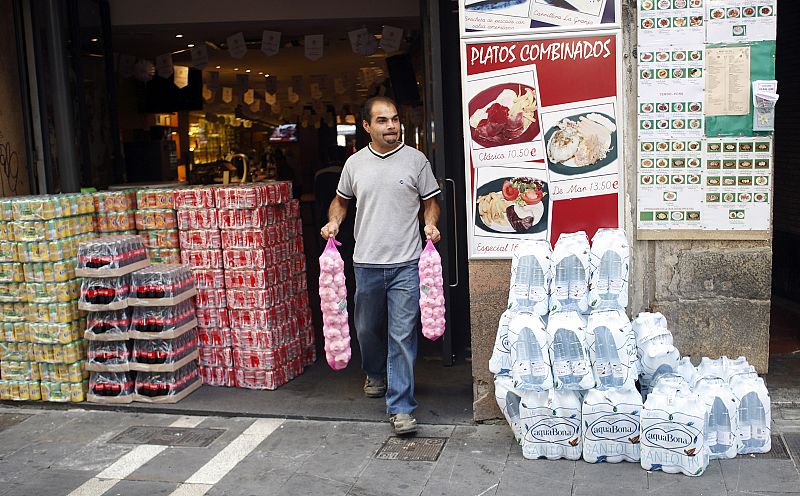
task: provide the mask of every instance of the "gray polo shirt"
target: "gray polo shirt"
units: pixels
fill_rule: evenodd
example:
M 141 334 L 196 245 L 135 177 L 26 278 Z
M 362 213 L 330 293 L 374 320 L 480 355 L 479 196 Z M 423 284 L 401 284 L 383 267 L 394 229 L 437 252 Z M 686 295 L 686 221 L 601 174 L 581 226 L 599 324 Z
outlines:
M 420 197 L 424 200 L 432 198 L 441 192 L 429 162 L 424 154 L 413 148 L 402 144 L 397 148 L 383 155 L 374 151 L 370 145 L 353 154 L 346 162 L 337 187 L 337 195 L 349 200 L 356 199 L 354 265 L 359 266 L 399 266 L 417 260 L 421 253 L 422 241 L 419 231 L 418 213 L 420 208 Z

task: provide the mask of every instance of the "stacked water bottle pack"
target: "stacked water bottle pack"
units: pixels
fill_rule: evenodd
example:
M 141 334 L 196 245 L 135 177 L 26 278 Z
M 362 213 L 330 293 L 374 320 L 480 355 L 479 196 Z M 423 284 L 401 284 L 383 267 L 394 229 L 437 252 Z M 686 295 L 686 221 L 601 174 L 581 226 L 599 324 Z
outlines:
M 85 344 L 82 338 L 83 315 L 78 308 L 79 285 L 75 277 L 75 259 L 79 243 L 91 236 L 93 204 L 91 195 L 71 194 L 13 198 L 0 201 L 0 320 L 4 329 L 0 338 L 0 399 L 69 402 L 84 401 L 87 385 L 84 369 Z
M 496 375 L 495 388 L 497 400 L 527 458 L 582 458 L 588 462 L 640 462 L 645 469 L 701 475 L 710 457 L 769 450 L 769 399 L 762 381 L 744 359 L 711 361 L 705 357 L 697 370 L 686 357 L 681 359 L 662 314 L 641 313 L 632 324 L 626 314 L 629 251 L 624 232 L 618 229 L 599 229 L 590 245 L 584 232 L 561 235 L 552 251 L 546 240 L 520 243 L 513 256 L 508 310 L 501 317 L 489 369 Z M 758 432 L 758 441 L 743 449 L 735 440 L 755 438 Z M 642 393 L 635 388 L 638 377 Z
M 136 202 L 137 210 L 135 216 L 136 227 L 144 240 L 147 249 L 148 257 L 152 263 L 159 263 L 172 264 L 181 262 L 174 197 L 174 190 L 165 188 L 159 189 L 140 189 L 136 194 Z

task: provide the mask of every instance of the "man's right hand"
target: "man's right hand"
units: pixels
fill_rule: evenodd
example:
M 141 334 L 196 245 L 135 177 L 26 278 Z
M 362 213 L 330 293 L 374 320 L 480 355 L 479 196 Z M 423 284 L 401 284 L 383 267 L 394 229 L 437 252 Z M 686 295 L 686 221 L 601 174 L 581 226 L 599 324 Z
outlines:
M 339 229 L 339 225 L 335 222 L 329 222 L 324 226 L 323 226 L 320 232 L 323 239 L 335 238 L 338 233 Z

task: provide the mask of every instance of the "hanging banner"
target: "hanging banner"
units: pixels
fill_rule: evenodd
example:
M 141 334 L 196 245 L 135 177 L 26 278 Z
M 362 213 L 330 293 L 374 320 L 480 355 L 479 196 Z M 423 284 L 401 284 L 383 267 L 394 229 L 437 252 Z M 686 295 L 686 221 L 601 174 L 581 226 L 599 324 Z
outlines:
M 404 29 L 390 26 L 383 26 L 382 35 L 380 43 L 381 48 L 388 53 L 399 51 L 403 36 L 403 30 Z
M 509 35 L 570 29 L 583 30 L 595 28 L 606 28 L 619 26 L 619 18 L 621 10 L 621 0 L 459 0 L 461 33 L 462 38 L 491 35 Z M 656 0 L 641 0 L 648 3 Z
M 188 85 L 189 79 L 189 68 L 185 66 L 174 66 L 174 83 L 176 87 L 180 88 L 184 88 Z
M 209 60 L 207 47 L 205 42 L 202 42 L 191 48 L 192 65 L 194 68 L 201 69 L 205 68 L 208 64 Z
M 281 37 L 281 33 L 274 31 L 264 30 L 262 34 L 262 39 L 261 50 L 264 55 L 268 56 L 272 56 L 276 55 L 279 51 L 280 41 Z
M 247 49 L 246 42 L 242 31 L 227 38 L 227 43 L 229 54 L 233 57 L 239 59 L 243 58 L 247 54 Z
M 134 67 L 136 62 L 135 56 L 127 54 L 120 54 L 118 61 L 119 72 L 120 76 L 127 79 L 133 76 L 135 71 Z
M 161 55 L 156 58 L 156 69 L 159 76 L 166 79 L 170 77 L 173 73 L 173 66 L 172 55 L 169 53 Z
M 215 90 L 219 89 L 219 72 L 215 71 L 205 72 L 206 79 L 206 83 L 211 90 Z
M 362 28 L 348 32 L 348 36 L 350 41 L 352 51 L 357 54 L 364 55 L 366 51 L 366 47 L 370 38 L 370 34 L 367 28 Z
M 233 99 L 233 88 L 229 87 L 223 87 L 222 90 L 222 101 L 226 103 L 231 103 Z
M 249 89 L 243 93 L 243 97 L 242 99 L 245 104 L 250 105 L 255 101 L 255 92 L 253 89 Z
M 516 244 L 525 239 L 543 239 L 555 243 L 560 233 L 584 230 L 590 238 L 599 227 L 619 227 L 623 223 L 622 146 L 622 125 L 620 38 L 618 32 L 587 33 L 465 41 L 462 48 L 465 153 L 469 160 L 467 182 L 471 187 L 467 208 L 470 219 L 470 255 L 474 258 L 509 258 Z
M 204 100 L 209 102 L 213 99 L 214 95 L 214 94 L 207 84 L 203 85 L 202 95 Z
M 253 112 L 259 112 L 261 108 L 261 101 L 259 100 L 254 100 L 250 105 L 249 109 Z
M 304 45 L 306 58 L 313 61 L 319 60 L 323 56 L 324 44 L 324 35 L 306 35 Z

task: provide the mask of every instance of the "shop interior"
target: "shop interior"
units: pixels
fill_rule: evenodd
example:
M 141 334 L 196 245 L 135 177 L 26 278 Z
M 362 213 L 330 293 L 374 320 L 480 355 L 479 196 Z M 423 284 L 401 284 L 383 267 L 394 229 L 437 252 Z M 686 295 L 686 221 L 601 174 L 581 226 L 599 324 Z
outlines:
M 292 180 L 294 197 L 300 199 L 309 291 L 315 322 L 318 359 L 304 374 L 275 391 L 265 392 L 206 386 L 172 407 L 210 411 L 311 417 L 385 419 L 383 401 L 364 399 L 357 342 L 351 321 L 353 358 L 348 369 L 335 373 L 325 364 L 317 288 L 318 267 L 315 262 L 324 245 L 318 234 L 345 158 L 370 141 L 360 124 L 359 105 L 370 96 L 387 95 L 397 100 L 405 143 L 428 153 L 425 120 L 425 54 L 420 16 L 392 18 L 319 21 L 249 21 L 177 24 L 113 25 L 110 32 L 116 67 L 113 77 L 116 105 L 109 111 L 116 119 L 120 148 L 114 168 L 82 168 L 82 182 L 103 188 L 134 184 L 214 184 L 239 181 Z M 417 397 L 424 410 L 417 413 L 421 422 L 461 422 L 472 418 L 472 381 L 469 361 L 443 364 L 441 342 L 431 342 L 420 335 L 417 368 Z M 163 79 L 153 61 L 169 52 L 174 65 L 190 67 L 185 87 L 177 88 L 174 75 Z M 363 28 L 374 34 L 374 46 L 361 54 L 354 52 L 348 32 Z M 382 30 L 385 25 L 403 29 L 400 49 L 390 53 L 380 47 Z M 323 56 L 314 62 L 305 56 L 307 34 L 323 34 Z M 261 50 L 263 30 L 281 32 L 278 54 L 267 57 Z M 230 54 L 227 37 L 242 32 L 248 53 L 239 59 Z M 200 44 L 207 46 L 208 64 L 201 70 L 193 68 L 191 49 Z M 118 145 L 94 135 L 87 148 L 100 154 Z M 340 234 L 346 261 L 352 252 L 352 223 Z M 92 38 L 83 46 L 85 66 L 92 66 Z M 95 111 L 102 112 L 103 104 L 99 101 Z M 348 299 L 352 305 L 352 283 Z

